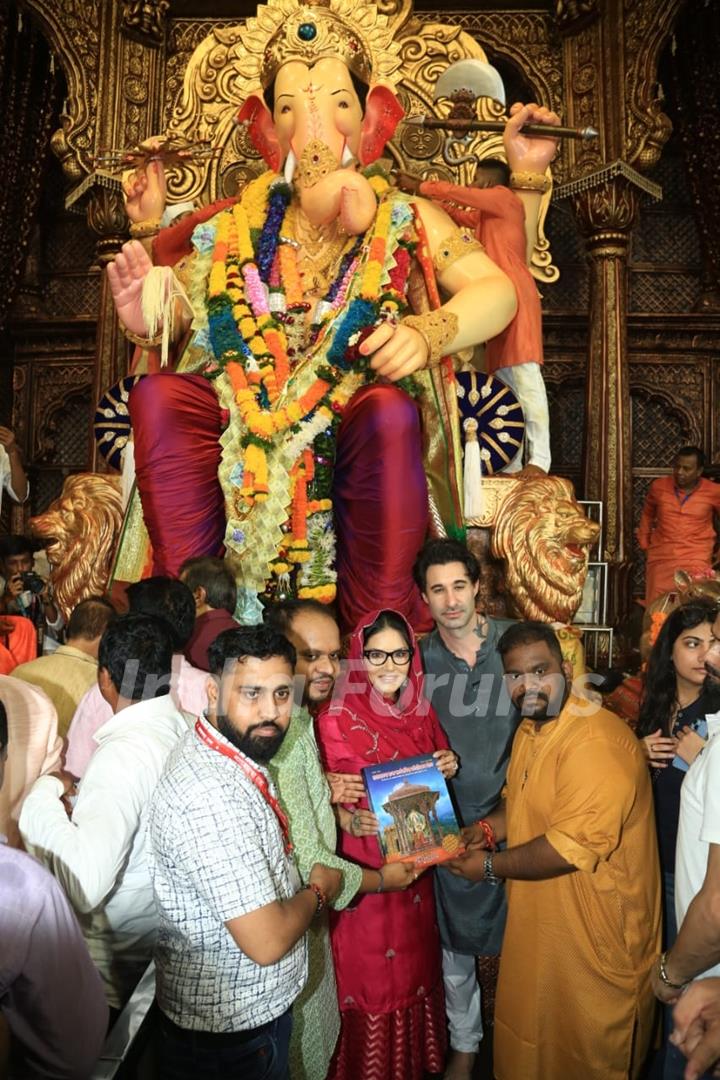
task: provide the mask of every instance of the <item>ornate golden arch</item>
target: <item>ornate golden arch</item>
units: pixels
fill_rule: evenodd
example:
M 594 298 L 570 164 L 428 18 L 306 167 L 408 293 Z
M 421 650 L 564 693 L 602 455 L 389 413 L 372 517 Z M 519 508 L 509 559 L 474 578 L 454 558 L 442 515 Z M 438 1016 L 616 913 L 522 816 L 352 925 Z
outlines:
M 185 71 L 183 83 L 170 112 L 169 129 L 189 139 L 207 139 L 219 152 L 212 160 L 185 164 L 173 170 L 169 177 L 168 192 L 170 201 L 197 200 L 207 204 L 232 193 L 248 179 L 265 168 L 234 119 L 252 86 L 244 71 L 240 45 L 247 24 L 215 25 L 193 51 Z M 412 16 L 410 1 L 380 3 L 377 10 L 388 16 L 402 59 L 399 95 L 408 114 L 435 112 L 432 95 L 435 82 L 449 64 L 470 57 L 488 60 L 485 51 L 472 36 L 457 26 Z M 401 125 L 387 152 L 401 168 L 412 168 L 424 177 L 467 183 L 471 177 L 471 165 L 461 165 L 454 171 L 442 158 L 442 134 L 413 125 Z M 553 265 L 543 227 L 551 194 L 544 195 L 538 241 L 533 257 L 533 270 L 540 281 L 554 281 L 559 273 Z M 479 133 L 469 141 L 465 151 L 478 157 L 504 156 L 501 135 Z M 485 119 L 501 119 L 504 115 L 502 107 L 486 98 L 479 105 L 479 115 Z
M 100 0 L 31 0 L 28 6 L 39 24 L 65 75 L 68 93 L 68 112 L 64 114 L 62 127 L 52 136 L 53 150 L 61 162 L 66 175 L 74 184 L 91 171 L 95 137 L 95 122 L 98 105 L 97 68 L 100 45 L 99 28 L 100 20 Z

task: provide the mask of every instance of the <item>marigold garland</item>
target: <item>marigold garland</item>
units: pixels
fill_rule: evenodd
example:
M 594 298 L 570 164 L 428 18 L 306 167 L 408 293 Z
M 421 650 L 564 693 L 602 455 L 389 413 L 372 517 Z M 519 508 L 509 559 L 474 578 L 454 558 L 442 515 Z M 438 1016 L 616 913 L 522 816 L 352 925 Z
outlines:
M 312 552 L 308 537 L 312 520 L 314 537 L 332 533 L 328 446 L 334 443 L 333 431 L 350 396 L 341 383 L 351 367 L 367 371 L 369 362 L 358 353 L 358 344 L 382 318 L 396 317 L 406 310 L 405 291 L 415 239 L 409 216 L 393 223 L 393 200 L 384 198 L 390 186 L 379 173 L 369 179 L 380 201 L 374 224 L 366 237 L 350 238 L 325 298 L 318 303 L 309 347 L 304 347 L 304 361 L 314 360 L 315 379 L 297 399 L 280 404 L 280 398 L 292 370 L 288 329 L 309 310 L 303 292 L 296 247 L 283 241 L 283 227 L 290 209 L 290 189 L 275 174 L 267 173 L 246 187 L 239 203 L 218 215 L 207 292 L 209 337 L 216 360 L 211 378 L 224 370 L 230 379 L 234 400 L 244 428 L 241 497 L 248 509 L 268 499 L 268 454 L 289 438 L 292 446 L 306 425 L 312 425 L 311 446 L 299 444 L 299 455 L 289 474 L 290 511 L 289 533 L 271 566 L 272 574 L 286 582 L 294 566 L 307 565 L 298 594 L 331 601 L 335 592 L 332 562 L 334 543 L 331 534 L 323 545 L 327 552 Z M 405 381 L 406 388 L 414 392 L 412 380 Z

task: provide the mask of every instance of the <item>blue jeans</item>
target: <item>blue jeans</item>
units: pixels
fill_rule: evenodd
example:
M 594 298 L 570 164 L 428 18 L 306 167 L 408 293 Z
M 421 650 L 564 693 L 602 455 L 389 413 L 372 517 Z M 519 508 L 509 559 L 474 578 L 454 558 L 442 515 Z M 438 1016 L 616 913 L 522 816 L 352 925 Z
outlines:
M 251 1031 L 231 1033 L 217 1033 L 184 1029 L 177 1026 L 160 1012 L 158 1040 L 159 1080 L 277 1080 L 288 1080 L 288 1053 L 293 1014 L 288 1010 L 280 1017 Z

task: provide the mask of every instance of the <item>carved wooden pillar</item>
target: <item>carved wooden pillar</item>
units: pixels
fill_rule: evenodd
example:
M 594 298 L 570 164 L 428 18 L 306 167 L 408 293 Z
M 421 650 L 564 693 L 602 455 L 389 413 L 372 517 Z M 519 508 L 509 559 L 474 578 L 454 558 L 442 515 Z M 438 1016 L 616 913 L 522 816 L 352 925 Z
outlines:
M 585 178 L 586 189 L 575 195 L 574 202 L 585 236 L 590 266 L 590 289 L 589 330 L 585 398 L 585 423 L 583 461 L 584 493 L 586 499 L 601 500 L 605 508 L 604 549 L 602 558 L 608 562 L 610 619 L 621 622 L 629 613 L 632 536 L 631 473 L 631 436 L 627 328 L 628 289 L 627 262 L 630 231 L 635 217 L 636 201 L 633 186 L 622 175 L 608 180 L 601 177 L 595 182 L 593 177 Z
M 556 191 L 556 197 L 571 197 L 585 239 L 590 267 L 589 331 L 586 379 L 583 472 L 585 498 L 601 500 L 605 507 L 604 558 L 609 564 L 609 621 L 618 625 L 629 615 L 632 538 L 632 463 L 627 328 L 628 294 L 627 270 L 628 248 L 640 191 L 659 199 L 661 190 L 641 174 L 656 163 L 671 126 L 663 114 L 656 79 L 658 57 L 681 0 L 555 0 L 555 23 L 562 38 L 566 88 L 566 119 L 571 125 L 596 127 L 600 139 L 590 143 L 569 142 L 563 146 L 563 175 L 569 179 Z
M 103 268 L 98 324 L 97 345 L 93 388 L 94 402 L 98 401 L 104 391 L 127 373 L 127 346 L 124 336 L 120 331 L 107 276 L 104 269 L 115 256 L 128 237 L 128 222 L 119 185 L 111 188 L 99 187 L 94 190 L 87 207 L 87 224 L 98 237 L 97 247 L 98 261 Z M 98 468 L 97 444 L 91 431 L 90 436 L 93 468 Z

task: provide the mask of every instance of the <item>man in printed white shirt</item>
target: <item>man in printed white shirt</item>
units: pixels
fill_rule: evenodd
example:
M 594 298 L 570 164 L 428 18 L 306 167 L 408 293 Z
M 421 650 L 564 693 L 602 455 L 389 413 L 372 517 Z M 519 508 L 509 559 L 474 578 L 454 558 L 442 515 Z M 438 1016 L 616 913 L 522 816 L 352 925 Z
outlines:
M 683 782 L 676 852 L 675 898 L 678 932 L 675 942 L 659 959 L 654 978 L 655 993 L 666 1004 L 677 1001 L 686 985 L 696 977 L 720 976 L 720 712 L 707 715 L 708 741 L 691 765 Z M 705 665 L 709 682 L 720 686 L 720 613 L 713 624 L 714 641 L 706 655 Z M 685 1058 L 675 1046 L 667 1047 L 663 1080 L 682 1080 L 685 1068 Z
M 67 816 L 64 796 L 72 790 L 72 778 L 65 774 L 40 777 L 23 804 L 18 827 L 27 848 L 47 866 L 63 886 L 79 918 L 91 954 L 104 980 L 108 1002 L 115 1010 L 123 1007 L 152 956 L 157 920 L 148 865 L 147 819 L 150 801 L 169 755 L 188 730 L 188 719 L 175 706 L 167 691 L 173 646 L 167 624 L 150 616 L 129 614 L 118 618 L 108 626 L 100 640 L 98 682 L 113 715 L 96 733 L 98 747 L 80 785 L 71 817 Z
M 164 1080 L 191 1080 L 203 1076 L 242 1076 L 244 1080 L 286 1080 L 292 1005 L 308 977 L 304 936 L 315 915 L 339 893 L 341 872 L 315 863 L 303 888 L 292 855 L 287 821 L 265 766 L 278 750 L 289 726 L 293 701 L 294 646 L 264 625 L 226 631 L 211 645 L 211 667 L 224 675 L 208 679 L 209 710 L 173 754 L 153 799 L 150 820 L 153 882 L 160 921 L 156 960 L 160 1031 L 159 1076 Z

